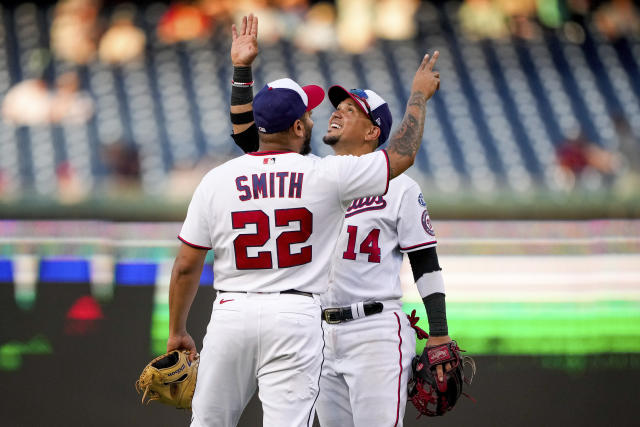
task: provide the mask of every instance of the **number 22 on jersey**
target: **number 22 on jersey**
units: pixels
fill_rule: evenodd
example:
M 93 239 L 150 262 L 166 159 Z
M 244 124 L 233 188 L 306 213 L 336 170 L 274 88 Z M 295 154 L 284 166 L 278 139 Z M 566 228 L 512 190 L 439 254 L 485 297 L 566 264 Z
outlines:
M 247 225 L 254 224 L 257 232 L 238 235 L 233 242 L 237 269 L 241 270 L 254 269 L 273 269 L 273 254 L 269 251 L 261 251 L 255 256 L 248 256 L 247 247 L 263 247 L 271 239 L 270 218 L 265 212 L 259 210 L 232 212 L 232 229 L 245 229 Z M 307 241 L 311 235 L 313 227 L 313 215 L 307 208 L 293 208 L 291 209 L 276 209 L 274 213 L 276 227 L 285 227 L 294 222 L 299 222 L 299 230 L 281 232 L 276 239 L 276 250 L 277 268 L 283 268 L 292 267 L 308 263 L 312 260 L 312 246 L 308 245 L 301 248 L 299 253 L 291 254 L 291 244 L 302 243 Z

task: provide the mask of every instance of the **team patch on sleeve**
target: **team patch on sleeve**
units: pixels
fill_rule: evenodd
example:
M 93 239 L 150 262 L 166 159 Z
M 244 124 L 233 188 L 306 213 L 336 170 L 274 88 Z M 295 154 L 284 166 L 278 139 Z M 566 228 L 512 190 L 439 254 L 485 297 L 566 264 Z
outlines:
M 418 201 L 419 205 L 426 208 L 426 206 L 427 206 L 422 193 L 420 193 L 418 197 Z
M 432 236 L 435 236 L 435 232 L 433 229 L 430 219 L 428 211 L 425 206 L 425 210 L 422 214 L 422 218 L 421 219 L 422 225 L 426 233 Z

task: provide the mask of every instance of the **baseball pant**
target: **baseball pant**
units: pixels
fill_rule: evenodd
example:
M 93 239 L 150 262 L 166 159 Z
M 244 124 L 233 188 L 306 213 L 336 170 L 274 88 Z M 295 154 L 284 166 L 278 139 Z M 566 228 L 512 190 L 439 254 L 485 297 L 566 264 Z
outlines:
M 244 409 L 258 386 L 264 414 L 263 427 L 310 427 L 313 422 L 322 362 L 323 336 L 321 325 L 321 310 L 316 298 L 299 295 L 272 293 L 226 293 L 219 293 L 215 301 L 201 352 L 197 383 L 192 404 L 193 412 L 191 427 L 213 426 L 218 427 L 235 427 Z
M 317 406 L 318 417 L 322 427 L 387 427 L 402 426 L 407 398 L 407 382 L 411 373 L 411 362 L 415 354 L 416 336 L 405 314 L 400 310 L 386 310 L 381 313 L 352 321 L 332 325 L 324 323 L 325 337 L 325 357 L 320 384 L 320 394 Z

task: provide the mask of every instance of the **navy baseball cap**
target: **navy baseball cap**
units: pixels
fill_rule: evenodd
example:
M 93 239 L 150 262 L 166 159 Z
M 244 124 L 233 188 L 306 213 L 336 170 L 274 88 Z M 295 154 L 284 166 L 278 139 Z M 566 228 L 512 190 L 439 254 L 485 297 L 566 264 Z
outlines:
M 302 87 L 288 77 L 268 83 L 255 96 L 253 102 L 253 111 L 255 123 L 260 132 L 269 134 L 283 131 L 292 126 L 295 121 L 301 118 L 304 113 L 318 106 L 324 98 L 324 91 L 320 86 L 310 85 Z
M 329 88 L 328 92 L 328 96 L 335 109 L 345 99 L 350 96 L 374 124 L 380 128 L 380 133 L 378 146 L 382 145 L 388 138 L 392 125 L 392 116 L 388 105 L 385 100 L 372 90 L 366 89 L 354 89 L 348 90 L 338 85 L 334 85 Z

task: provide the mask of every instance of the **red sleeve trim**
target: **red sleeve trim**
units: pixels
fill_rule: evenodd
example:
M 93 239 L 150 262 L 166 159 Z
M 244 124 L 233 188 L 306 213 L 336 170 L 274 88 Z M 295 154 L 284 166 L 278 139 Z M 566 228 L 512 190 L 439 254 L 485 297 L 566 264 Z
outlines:
M 196 249 L 211 250 L 212 248 L 210 247 L 200 246 L 189 242 L 178 235 L 178 239 L 180 240 L 185 244 Z
M 400 250 L 405 251 L 423 247 L 436 244 L 438 242 L 435 240 L 433 241 L 431 241 L 415 245 L 407 247 L 400 247 Z
M 386 195 L 387 192 L 389 187 L 390 175 L 390 163 L 387 151 L 384 149 L 381 151 L 384 153 L 387 165 L 387 176 L 386 187 L 384 193 L 381 195 Z

